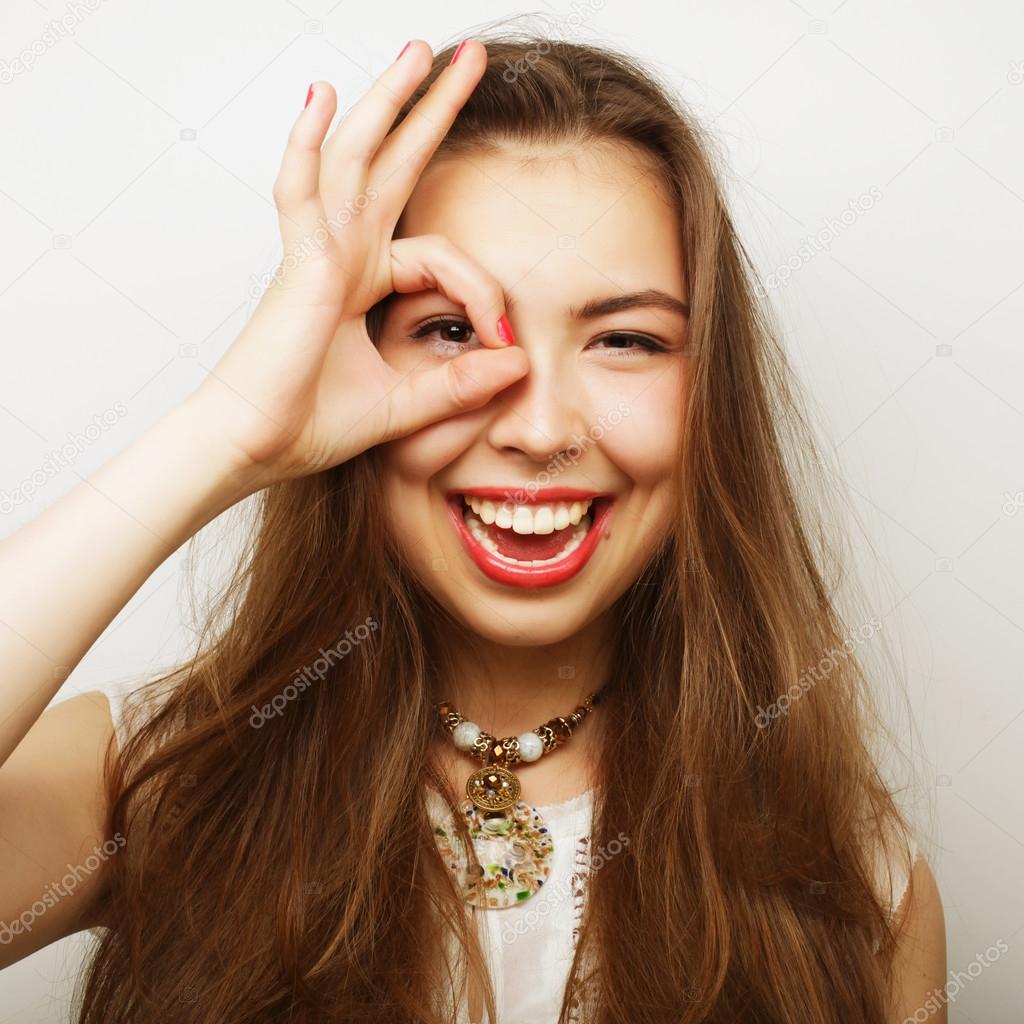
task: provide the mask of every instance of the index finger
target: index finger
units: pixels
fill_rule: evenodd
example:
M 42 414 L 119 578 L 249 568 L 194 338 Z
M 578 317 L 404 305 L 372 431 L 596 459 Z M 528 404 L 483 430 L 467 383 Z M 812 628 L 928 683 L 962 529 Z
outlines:
M 430 69 L 429 47 L 422 40 L 414 39 L 409 42 L 391 65 L 377 77 L 373 84 L 348 111 L 324 144 L 322 150 L 323 180 L 356 191 L 361 185 L 354 177 L 364 178 L 370 163 L 388 132 L 402 106 L 415 91 Z
M 389 196 L 398 198 L 403 207 L 419 177 L 487 68 L 487 48 L 477 40 L 466 39 L 460 45 L 448 66 L 441 72 L 423 97 L 418 101 L 399 126 L 382 143 L 372 163 L 370 180 L 383 192 L 386 184 Z
M 478 263 L 445 236 L 429 235 L 395 239 L 390 242 L 392 283 L 396 292 L 437 291 L 464 307 L 481 341 L 489 348 L 502 348 L 515 345 L 515 337 L 506 313 L 504 292 L 500 284 Z

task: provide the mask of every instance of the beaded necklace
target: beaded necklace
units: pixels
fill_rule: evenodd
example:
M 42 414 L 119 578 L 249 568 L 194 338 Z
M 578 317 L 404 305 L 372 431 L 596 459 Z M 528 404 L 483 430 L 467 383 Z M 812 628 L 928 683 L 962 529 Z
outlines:
M 436 704 L 441 724 L 450 732 L 456 748 L 483 763 L 466 779 L 466 799 L 459 803 L 480 865 L 474 869 L 462 862 L 453 845 L 453 838 L 442 829 L 434 831 L 440 852 L 458 880 L 465 902 L 487 909 L 498 909 L 520 904 L 541 889 L 550 872 L 553 844 L 549 829 L 537 809 L 521 799 L 522 783 L 509 766 L 518 762 L 533 762 L 564 744 L 599 701 L 601 690 L 594 692 L 568 716 L 560 716 L 518 736 L 497 739 L 461 715 L 447 699 Z

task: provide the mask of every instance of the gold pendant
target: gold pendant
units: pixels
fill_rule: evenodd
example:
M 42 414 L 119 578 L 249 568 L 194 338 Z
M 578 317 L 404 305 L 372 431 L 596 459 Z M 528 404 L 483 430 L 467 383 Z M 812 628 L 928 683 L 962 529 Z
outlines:
M 520 800 L 521 787 L 518 777 L 506 767 L 495 764 L 480 767 L 470 775 L 466 784 L 466 793 L 474 805 L 482 810 L 501 811 L 511 808 Z

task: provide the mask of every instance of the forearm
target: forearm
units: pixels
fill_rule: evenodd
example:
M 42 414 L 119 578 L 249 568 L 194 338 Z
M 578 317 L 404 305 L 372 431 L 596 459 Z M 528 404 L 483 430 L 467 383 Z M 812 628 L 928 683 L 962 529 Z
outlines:
M 204 525 L 255 489 L 206 436 L 196 415 L 183 404 L 162 418 L 129 446 L 26 525 L 0 543 L 0 659 L 3 681 L 0 691 L 0 765 L 8 757 L 52 699 L 69 673 L 154 570 Z

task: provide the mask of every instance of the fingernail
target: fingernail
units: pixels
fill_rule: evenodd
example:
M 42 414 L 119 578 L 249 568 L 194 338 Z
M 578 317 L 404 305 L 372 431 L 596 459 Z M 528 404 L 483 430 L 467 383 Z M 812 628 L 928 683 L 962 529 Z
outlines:
M 396 61 L 401 58 L 409 47 L 411 41 L 406 43 L 396 58 Z
M 459 45 L 454 54 L 449 64 L 454 64 L 458 58 L 461 52 L 465 45 L 465 39 Z
M 304 106 L 304 109 L 308 107 L 314 93 L 313 87 L 312 83 L 309 88 Z
M 515 345 L 515 338 L 510 324 L 506 315 L 502 315 L 497 324 L 497 332 L 502 341 L 509 345 Z

